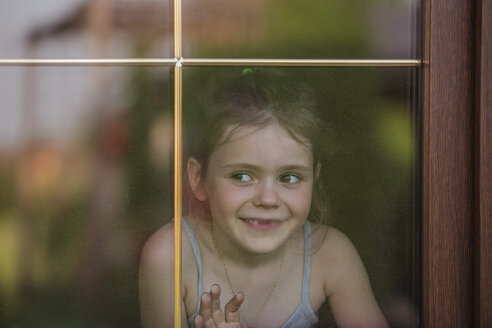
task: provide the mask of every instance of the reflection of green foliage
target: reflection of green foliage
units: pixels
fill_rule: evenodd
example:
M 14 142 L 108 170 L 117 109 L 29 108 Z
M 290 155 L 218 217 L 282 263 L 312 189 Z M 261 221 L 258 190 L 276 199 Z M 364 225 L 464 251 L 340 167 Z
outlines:
M 126 169 L 129 186 L 128 190 L 127 215 L 136 224 L 142 227 L 148 226 L 145 222 L 154 222 L 151 226 L 155 226 L 170 218 L 165 216 L 169 214 L 169 198 L 169 171 L 165 168 L 157 168 L 150 163 L 150 148 L 149 131 L 152 127 L 152 123 L 169 110 L 169 85 L 167 79 L 167 70 L 163 71 L 160 78 L 150 74 L 150 69 L 134 69 L 130 88 L 133 96 L 129 113 L 130 135 Z
M 256 57 L 279 58 L 350 58 L 366 56 L 368 43 L 367 12 L 375 1 L 358 1 L 354 0 L 342 1 L 338 0 L 334 1 L 314 0 L 306 1 L 288 0 L 263 1 L 259 7 L 264 9 L 264 13 L 259 14 L 262 28 L 261 32 L 250 35 L 247 27 L 239 28 L 240 24 L 236 26 L 238 33 L 236 38 L 225 43 L 221 40 L 198 40 L 193 45 L 193 56 L 216 57 Z M 215 23 L 211 21 L 206 22 L 210 25 Z
M 398 162 L 405 166 L 410 166 L 413 153 L 413 148 L 411 134 L 411 124 L 409 114 L 402 105 L 397 103 L 393 104 L 391 103 L 383 106 L 388 109 L 383 110 L 376 123 L 377 125 L 377 129 L 380 134 L 379 142 L 384 149 L 393 160 Z
M 0 167 L 0 209 L 4 210 L 9 207 L 9 205 L 14 203 L 15 198 L 14 187 L 14 172 L 13 168 L 9 169 L 6 164 Z M 1 161 L 0 164 L 4 164 Z M 1 216 L 0 220 L 2 220 Z
M 5 312 L 4 317 L 0 314 L 0 327 L 3 319 L 7 322 L 15 322 L 21 326 L 32 327 L 72 326 L 77 327 L 77 323 L 84 327 L 80 305 L 76 304 L 78 296 L 72 290 L 73 279 L 77 272 L 78 254 L 82 237 L 82 225 L 87 215 L 88 201 L 86 184 L 80 193 L 75 193 L 61 201 L 53 201 L 57 194 L 50 191 L 44 190 L 31 198 L 29 208 L 24 210 L 29 226 L 29 231 L 25 231 L 14 202 L 5 204 L 9 210 L 0 213 L 0 291 Z M 19 262 L 26 261 L 30 281 L 21 281 Z M 31 257 L 25 259 L 21 258 L 21 244 L 30 245 Z M 2 186 L 15 190 L 14 184 Z M 21 285 L 24 283 L 33 283 L 29 286 Z
M 13 168 L 0 161 L 0 190 L 0 300 L 2 297 L 11 299 L 15 304 L 14 294 L 18 285 L 18 275 L 16 262 L 18 258 L 18 235 L 17 230 L 18 226 L 15 221 L 15 214 L 11 206 L 15 201 L 15 189 L 14 172 Z M 0 318 L 2 317 L 2 307 L 0 304 Z M 5 306 L 13 306 L 11 304 Z M 0 327 L 2 323 L 0 319 Z
M 14 215 L 10 212 L 0 212 L 0 263 L 3 265 L 0 265 L 0 295 L 4 295 L 5 298 L 13 299 L 16 287 L 18 286 L 18 268 L 16 264 L 19 254 L 18 226 L 15 224 Z
M 52 284 L 33 292 L 27 304 L 23 304 L 22 314 L 14 320 L 19 327 L 68 327 L 81 328 L 90 326 L 93 327 L 109 327 L 101 325 L 93 325 L 87 312 L 83 305 L 77 301 L 70 289 Z
M 268 16 L 270 20 L 268 27 L 272 28 L 266 32 L 265 42 L 262 46 L 272 45 L 276 48 L 287 50 L 286 54 L 290 57 L 297 53 L 308 54 L 314 57 L 331 55 L 336 56 L 352 57 L 364 47 L 367 40 L 364 17 L 364 12 L 367 8 L 367 2 L 354 0 L 344 1 L 328 1 L 320 0 L 308 1 L 286 0 L 268 1 Z

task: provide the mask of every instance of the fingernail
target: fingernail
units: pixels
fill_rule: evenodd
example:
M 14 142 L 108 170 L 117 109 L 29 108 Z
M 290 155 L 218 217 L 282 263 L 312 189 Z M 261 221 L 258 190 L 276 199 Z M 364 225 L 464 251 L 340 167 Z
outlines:
M 211 290 L 213 293 L 217 293 L 219 290 L 218 286 L 217 285 L 213 285 L 211 289 Z

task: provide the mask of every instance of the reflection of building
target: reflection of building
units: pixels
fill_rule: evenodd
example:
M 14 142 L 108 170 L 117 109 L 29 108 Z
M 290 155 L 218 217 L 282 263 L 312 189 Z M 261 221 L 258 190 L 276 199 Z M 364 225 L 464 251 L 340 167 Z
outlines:
M 69 58 L 92 57 L 132 57 L 136 56 L 157 57 L 172 57 L 172 22 L 171 3 L 167 1 L 149 0 L 143 1 L 125 0 L 110 0 L 96 1 L 92 0 L 81 4 L 66 16 L 57 21 L 37 28 L 31 32 L 28 39 L 32 43 L 50 42 L 55 39 L 65 42 L 65 49 L 56 49 L 52 44 L 39 55 L 43 57 L 62 57 Z M 265 26 L 264 8 L 263 1 L 252 1 L 244 2 L 236 1 L 226 2 L 207 0 L 185 1 L 183 9 L 183 24 L 184 48 L 190 48 L 194 44 L 203 42 L 206 33 L 207 42 L 226 45 L 234 42 L 240 36 L 244 43 L 245 34 L 249 34 L 251 38 L 260 36 Z M 78 38 L 80 44 L 86 41 L 90 43 L 105 42 L 93 48 L 85 46 L 83 53 L 70 53 L 70 43 L 76 43 Z M 145 47 L 146 52 L 136 52 L 135 44 Z M 97 53 L 104 47 L 107 53 Z M 68 52 L 60 55 L 60 50 Z M 77 47 L 79 51 L 83 48 Z
M 61 56 L 56 48 L 48 49 L 41 56 L 46 57 L 64 57 L 68 58 L 99 57 L 132 57 L 135 43 L 146 44 L 154 44 L 160 42 L 168 42 L 170 33 L 169 20 L 169 12 L 167 4 L 161 1 L 117 1 L 105 0 L 103 1 L 91 1 L 81 4 L 65 17 L 55 22 L 35 29 L 29 36 L 30 42 L 44 42 L 56 39 L 64 41 L 66 45 L 78 39 L 78 43 L 84 43 L 84 47 L 78 47 L 85 50 L 81 53 L 73 53 L 69 50 Z M 169 55 L 164 48 L 156 51 L 150 55 L 163 57 Z M 103 48 L 107 53 L 100 53 Z M 166 44 L 166 49 L 171 47 Z

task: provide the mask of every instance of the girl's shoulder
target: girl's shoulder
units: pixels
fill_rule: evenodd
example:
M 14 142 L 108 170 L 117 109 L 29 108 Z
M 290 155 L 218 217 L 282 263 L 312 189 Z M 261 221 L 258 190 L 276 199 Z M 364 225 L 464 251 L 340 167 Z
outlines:
M 338 257 L 342 251 L 342 253 L 349 251 L 355 250 L 351 241 L 344 233 L 337 229 L 331 226 L 317 223 L 310 223 L 312 232 L 313 255 L 319 253 L 323 254 L 323 257 L 329 256 Z
M 143 324 L 146 327 L 168 327 L 172 326 L 174 309 L 174 253 L 175 235 L 174 222 L 171 221 L 153 233 L 144 245 L 141 256 L 139 276 L 139 288 L 141 309 Z M 189 276 L 196 273 L 196 269 L 193 269 L 193 252 L 189 242 L 187 234 L 183 230 L 182 237 L 182 266 L 188 270 L 183 270 L 182 278 L 183 284 L 182 292 L 183 298 L 187 296 Z
M 320 277 L 323 277 L 323 283 L 327 291 L 331 290 L 342 277 L 350 276 L 355 273 L 355 274 L 364 269 L 359 255 L 351 240 L 341 231 L 331 226 L 323 225 L 312 223 L 313 229 L 313 268 Z
M 311 276 L 315 281 L 315 286 L 310 288 L 313 293 L 312 298 L 316 301 L 328 299 L 334 318 L 340 326 L 357 327 L 389 327 L 373 295 L 367 273 L 356 249 L 348 237 L 340 231 L 332 227 L 326 227 L 317 233 L 313 228 L 313 234 L 324 232 L 324 236 L 317 252 L 313 254 L 312 266 L 315 271 Z M 313 288 L 322 285 L 322 288 Z
M 146 242 L 143 248 L 141 256 L 141 262 L 145 263 L 149 266 L 156 268 L 167 269 L 172 268 L 174 271 L 174 244 L 175 236 L 174 219 L 155 231 Z M 187 234 L 182 230 L 182 239 L 187 241 L 182 243 L 182 255 L 183 259 L 188 259 L 190 254 L 192 254 L 192 250 L 189 244 Z
M 172 221 L 171 221 L 153 233 L 150 237 L 146 242 L 142 251 L 141 261 L 149 265 L 156 266 L 168 265 L 174 261 L 174 226 Z

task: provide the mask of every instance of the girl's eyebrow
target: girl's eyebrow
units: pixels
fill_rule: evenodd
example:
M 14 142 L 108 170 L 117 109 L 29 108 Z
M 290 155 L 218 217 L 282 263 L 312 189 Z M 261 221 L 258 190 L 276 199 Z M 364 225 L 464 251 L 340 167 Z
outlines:
M 221 166 L 221 168 L 232 168 L 234 169 L 237 168 L 245 169 L 254 170 L 258 169 L 258 166 L 252 164 L 246 163 L 231 163 Z
M 290 165 L 284 166 L 283 165 L 282 170 L 287 171 L 302 171 L 311 172 L 312 170 L 312 168 L 308 166 L 302 165 L 297 165 L 293 164 L 295 165 Z
M 220 167 L 223 168 L 241 169 L 256 170 L 260 170 L 259 166 L 253 164 L 247 163 L 230 163 L 222 166 Z M 286 165 L 281 167 L 280 170 L 283 171 L 300 171 L 311 172 L 312 168 L 308 166 L 295 164 L 290 164 L 292 165 Z

